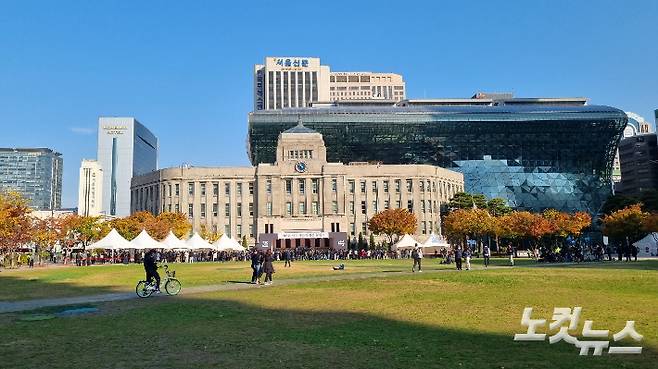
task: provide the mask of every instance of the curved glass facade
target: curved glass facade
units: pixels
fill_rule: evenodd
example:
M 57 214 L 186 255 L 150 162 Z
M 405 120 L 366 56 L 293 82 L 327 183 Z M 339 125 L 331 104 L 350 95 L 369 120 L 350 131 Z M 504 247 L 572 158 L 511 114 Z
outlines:
M 623 111 L 605 106 L 529 106 L 465 106 L 459 107 L 433 106 L 411 107 L 337 107 L 292 109 L 253 112 L 249 117 L 249 153 L 252 163 L 274 162 L 277 134 L 296 125 L 300 118 L 307 127 L 322 133 L 326 144 L 328 160 L 345 162 L 364 161 L 379 161 L 392 164 L 433 164 L 464 173 L 466 190 L 506 199 L 512 207 L 537 211 L 553 208 L 566 211 L 583 210 L 596 214 L 611 190 L 610 181 L 614 153 L 628 118 Z

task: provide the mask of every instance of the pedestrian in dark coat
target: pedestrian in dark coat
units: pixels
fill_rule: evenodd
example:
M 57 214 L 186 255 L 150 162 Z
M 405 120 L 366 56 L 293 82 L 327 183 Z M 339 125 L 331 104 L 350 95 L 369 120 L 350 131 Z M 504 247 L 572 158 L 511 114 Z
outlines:
M 456 268 L 458 270 L 462 270 L 462 252 L 461 248 L 458 247 L 455 251 L 454 254 L 455 258 Z
M 251 284 L 260 284 L 260 277 L 262 273 L 262 267 L 263 259 L 262 254 L 257 251 L 258 250 L 253 250 L 252 254 L 251 255 L 251 267 L 253 271 Z
M 273 265 L 273 256 L 271 250 L 268 250 L 265 255 L 264 258 L 263 267 L 263 271 L 265 274 L 265 285 L 270 285 L 272 282 L 272 275 L 275 271 Z
M 292 256 L 290 250 L 288 250 L 286 249 L 283 254 L 284 263 L 284 267 L 291 267 L 291 262 Z

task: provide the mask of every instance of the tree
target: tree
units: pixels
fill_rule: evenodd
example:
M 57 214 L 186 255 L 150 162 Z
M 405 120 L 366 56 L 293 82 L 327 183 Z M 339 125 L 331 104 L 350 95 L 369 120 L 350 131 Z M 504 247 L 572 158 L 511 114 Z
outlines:
M 207 226 L 203 223 L 200 228 L 200 230 L 199 235 L 204 239 L 211 243 L 213 243 L 219 239 L 221 235 L 216 232 L 208 230 Z
M 470 209 L 474 208 L 485 209 L 487 208 L 487 201 L 485 196 L 481 194 L 472 194 L 464 192 L 460 192 L 455 194 L 448 204 L 448 208 L 452 210 L 459 209 Z
M 242 247 L 246 250 L 250 249 L 249 248 L 248 239 L 247 241 L 247 236 L 245 235 L 243 235 L 242 240 Z
M 417 222 L 415 215 L 406 209 L 387 209 L 374 215 L 368 222 L 369 228 L 375 235 L 383 234 L 388 238 L 389 244 L 393 244 L 393 235 L 398 237 L 405 234 L 414 234 L 416 230 Z
M 646 224 L 649 214 L 643 211 L 642 212 L 641 204 L 638 203 L 616 211 L 603 217 L 603 233 L 612 238 L 623 241 L 627 246 L 643 237 Z
M 31 235 L 32 241 L 34 243 L 35 247 L 34 253 L 38 260 L 39 265 L 42 261 L 41 255 L 44 250 L 49 250 L 61 239 L 62 223 L 59 219 L 52 217 L 40 219 L 33 219 Z
M 190 233 L 192 226 L 189 221 L 186 215 L 181 213 L 173 212 L 162 212 L 157 217 L 157 222 L 163 225 L 167 228 L 167 233 L 171 230 L 177 238 L 182 238 Z
M 505 200 L 501 198 L 493 198 L 486 203 L 486 208 L 491 215 L 495 217 L 502 216 L 510 213 L 514 210 L 509 206 L 508 206 Z
M 453 211 L 445 217 L 444 224 L 446 233 L 450 238 L 459 240 L 463 247 L 468 239 L 476 239 L 480 242 L 482 237 L 490 233 L 492 225 L 491 216 L 486 209 L 473 208 L 475 209 L 458 209 Z
M 60 241 L 68 246 L 72 246 L 76 244 L 80 244 L 84 248 L 101 238 L 104 228 L 99 217 L 82 216 L 75 214 L 71 214 L 61 220 L 61 236 Z
M 29 216 L 30 210 L 27 201 L 19 193 L 13 192 L 0 192 L 0 254 L 9 254 L 11 266 L 14 266 L 15 259 L 14 254 L 18 248 L 26 244 L 31 241 L 32 221 Z
M 377 247 L 376 246 L 374 235 L 375 234 L 371 233 L 369 239 L 369 249 L 373 250 Z

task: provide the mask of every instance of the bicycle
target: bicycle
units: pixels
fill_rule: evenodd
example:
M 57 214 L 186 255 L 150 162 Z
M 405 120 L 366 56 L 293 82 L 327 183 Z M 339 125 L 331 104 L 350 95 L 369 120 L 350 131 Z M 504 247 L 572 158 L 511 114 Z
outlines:
M 172 296 L 177 294 L 181 291 L 182 287 L 181 283 L 175 276 L 175 271 L 170 271 L 167 264 L 163 264 L 161 267 L 165 272 L 165 276 L 164 281 L 161 281 L 160 285 L 164 285 L 164 289 L 167 294 Z M 145 280 L 140 280 L 136 286 L 136 294 L 141 298 L 146 298 L 151 296 L 156 290 L 155 281 L 151 283 Z

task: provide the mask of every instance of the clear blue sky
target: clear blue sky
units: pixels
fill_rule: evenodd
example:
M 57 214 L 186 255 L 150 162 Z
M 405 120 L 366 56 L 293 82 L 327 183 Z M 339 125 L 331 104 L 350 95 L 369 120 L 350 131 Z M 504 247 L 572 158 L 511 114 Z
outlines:
M 658 108 L 658 1 L 369 1 L 237 1 L 57 1 L 1 0 L 0 13 L 0 146 L 21 147 L 28 146 L 49 147 L 64 153 L 64 207 L 76 207 L 79 164 L 82 158 L 95 158 L 97 117 L 105 115 L 134 116 L 160 137 L 160 166 L 165 167 L 187 162 L 196 165 L 249 165 L 245 150 L 247 114 L 252 109 L 252 67 L 268 56 L 316 56 L 335 71 L 373 71 L 402 73 L 406 81 L 408 97 L 469 97 L 476 91 L 512 91 L 518 96 L 589 96 L 591 104 L 610 105 L 639 114 L 653 122 L 653 109 Z

